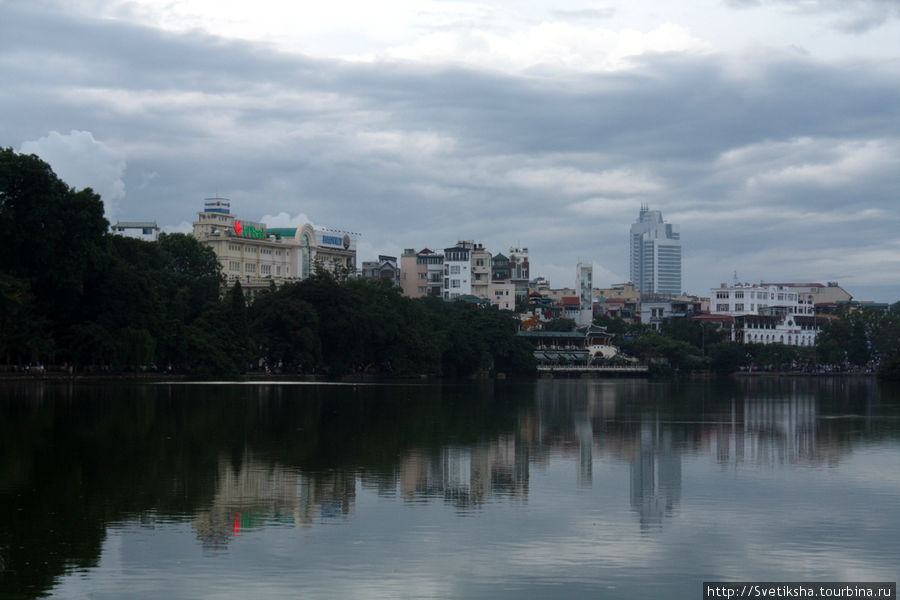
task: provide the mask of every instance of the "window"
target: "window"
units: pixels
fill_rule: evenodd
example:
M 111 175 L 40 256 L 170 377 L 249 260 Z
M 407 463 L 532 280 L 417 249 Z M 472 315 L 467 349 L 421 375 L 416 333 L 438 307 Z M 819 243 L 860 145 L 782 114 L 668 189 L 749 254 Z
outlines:
M 427 275 L 426 273 L 418 273 L 418 278 L 423 280 L 426 279 Z
M 484 266 L 484 259 L 478 258 L 480 259 L 476 259 L 476 266 Z
M 454 265 L 450 267 L 450 274 L 460 274 L 460 266 L 456 265 Z
M 729 312 L 729 305 L 727 304 L 717 304 L 715 309 L 719 312 Z
M 454 280 L 451 280 L 451 287 L 453 288 L 457 288 L 461 287 L 460 284 L 460 280 L 456 279 L 452 279 Z
M 738 299 L 743 299 L 744 297 L 744 292 L 742 291 L 739 291 L 735 292 L 735 298 Z
M 744 309 L 744 304 L 742 303 L 739 303 L 735 304 L 735 310 L 738 311 L 743 311 Z
M 719 299 L 728 299 L 729 295 L 730 294 L 726 291 L 720 291 L 716 293 L 716 298 Z
M 247 273 L 256 272 L 256 265 L 252 263 L 248 263 L 246 264 L 245 265 L 245 272 Z

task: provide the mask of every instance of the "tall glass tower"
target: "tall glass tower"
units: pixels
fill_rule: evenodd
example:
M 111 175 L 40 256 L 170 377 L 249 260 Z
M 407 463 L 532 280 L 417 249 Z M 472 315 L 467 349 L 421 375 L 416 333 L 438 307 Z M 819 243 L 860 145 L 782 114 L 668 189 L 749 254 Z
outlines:
M 678 226 L 664 222 L 660 211 L 650 211 L 647 205 L 642 205 L 638 219 L 630 228 L 630 277 L 636 288 L 643 295 L 677 295 L 682 293 L 681 242 Z

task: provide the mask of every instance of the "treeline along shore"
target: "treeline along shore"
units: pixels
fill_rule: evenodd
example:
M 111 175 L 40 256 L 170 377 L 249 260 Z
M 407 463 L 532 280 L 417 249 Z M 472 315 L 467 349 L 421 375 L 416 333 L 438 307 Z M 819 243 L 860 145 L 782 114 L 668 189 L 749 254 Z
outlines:
M 233 378 L 276 375 L 335 378 L 360 375 L 399 377 L 469 377 L 479 375 L 535 376 L 537 368 L 531 343 L 516 335 L 521 321 L 511 312 L 430 298 L 408 299 L 388 283 L 349 278 L 337 279 L 326 271 L 272 290 L 249 303 L 238 282 L 227 290 L 214 252 L 186 234 L 163 234 L 153 243 L 110 234 L 101 198 L 90 189 L 75 190 L 59 179 L 42 159 L 0 149 L 0 370 L 10 376 L 63 374 L 74 377 L 127 375 L 202 378 Z M 724 341 L 722 332 L 686 319 L 668 322 L 661 332 L 603 317 L 595 321 L 616 335 L 613 342 L 627 354 L 651 366 L 652 374 L 711 372 L 727 374 L 744 369 L 789 370 L 810 372 L 879 371 L 887 376 L 900 374 L 900 306 L 898 302 L 888 312 L 847 314 L 832 322 L 820 335 L 816 347 L 800 349 L 774 344 L 759 347 Z M 548 326 L 566 328 L 575 324 L 561 320 Z

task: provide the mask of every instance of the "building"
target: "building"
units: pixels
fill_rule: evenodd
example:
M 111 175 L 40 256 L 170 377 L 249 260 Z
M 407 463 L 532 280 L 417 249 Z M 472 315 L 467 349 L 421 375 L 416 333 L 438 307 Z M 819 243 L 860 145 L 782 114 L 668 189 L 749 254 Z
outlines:
M 639 302 L 641 298 L 641 294 L 636 289 L 633 283 L 629 282 L 627 283 L 615 284 L 608 288 L 594 288 L 594 297 L 599 301 L 603 301 L 609 299 L 623 299 L 635 302 Z
M 444 250 L 444 284 L 442 290 L 444 300 L 455 300 L 464 295 L 472 295 L 471 276 L 471 258 L 472 248 L 459 245 Z
M 528 298 L 528 291 L 530 275 L 530 265 L 529 261 L 528 248 L 522 248 L 510 247 L 509 252 L 509 279 L 516 284 L 516 295 L 524 300 Z
M 642 294 L 669 295 L 677 295 L 682 293 L 682 259 L 680 234 L 677 226 L 664 222 L 660 211 L 650 211 L 645 204 L 640 211 L 638 220 L 630 227 L 630 275 L 636 289 Z
M 492 273 L 491 280 L 506 280 L 510 279 L 509 258 L 500 253 L 492 257 L 491 261 L 492 265 Z
M 110 227 L 110 232 L 115 235 L 148 241 L 157 241 L 160 232 L 160 228 L 155 221 L 144 221 L 130 222 L 120 221 Z
M 579 289 L 579 313 L 575 321 L 578 326 L 590 325 L 593 321 L 593 284 L 592 280 L 593 268 L 592 264 L 587 264 L 579 263 L 576 268 L 576 285 Z
M 493 278 L 492 259 L 491 253 L 484 249 L 483 245 L 472 242 L 465 242 L 471 245 L 472 250 L 471 259 L 471 274 L 472 278 L 471 285 L 472 295 L 482 298 L 490 298 L 489 287 Z
M 722 283 L 719 288 L 711 288 L 710 303 L 710 313 L 715 314 L 725 314 L 733 316 L 752 315 L 767 313 L 802 314 L 811 315 L 815 313 L 814 302 L 800 297 L 800 293 L 790 286 L 783 284 L 760 284 L 738 283 L 731 286 Z
M 704 302 L 700 298 L 688 296 L 660 298 L 651 298 L 640 302 L 640 322 L 656 330 L 660 330 L 666 319 L 691 317 L 700 314 Z
M 238 280 L 251 297 L 276 285 L 309 277 L 317 268 L 327 270 L 337 275 L 356 274 L 356 241 L 358 234 L 314 227 L 308 223 L 296 228 L 267 228 L 266 224 L 238 219 L 230 212 L 230 200 L 223 198 L 211 198 L 204 201 L 204 210 L 198 213 L 198 220 L 193 223 L 193 236 L 213 250 L 220 264 L 228 287 Z
M 744 315 L 735 318 L 735 325 L 734 329 L 737 340 L 747 344 L 753 343 L 760 344 L 780 343 L 791 346 L 814 346 L 817 336 L 826 317 L 819 317 L 812 315 L 781 314 L 777 315 Z
M 771 286 L 782 287 L 797 292 L 799 300 L 808 306 L 829 306 L 852 301 L 852 295 L 842 288 L 835 280 L 824 285 L 820 283 L 761 283 L 760 286 Z
M 443 279 L 444 279 L 443 266 L 444 256 L 427 248 L 417 252 L 412 247 L 404 250 L 400 260 L 400 283 L 403 295 L 411 298 L 429 296 L 442 297 Z
M 365 279 L 372 280 L 390 281 L 393 285 L 399 285 L 400 270 L 396 256 L 379 255 L 377 261 L 363 261 L 361 271 L 361 277 Z
M 489 293 L 492 306 L 495 306 L 501 310 L 508 310 L 513 311 L 516 309 L 515 300 L 515 285 L 512 281 L 508 280 L 495 280 L 490 283 Z

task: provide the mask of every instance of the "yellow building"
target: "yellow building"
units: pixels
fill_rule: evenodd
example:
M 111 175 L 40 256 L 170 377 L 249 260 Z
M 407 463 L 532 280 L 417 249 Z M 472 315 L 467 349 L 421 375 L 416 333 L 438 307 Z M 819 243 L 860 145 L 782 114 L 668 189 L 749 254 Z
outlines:
M 239 219 L 230 212 L 230 200 L 222 198 L 205 199 L 203 211 L 198 213 L 198 220 L 193 223 L 193 236 L 213 250 L 219 262 L 228 287 L 239 280 L 246 294 L 253 296 L 270 288 L 273 283 L 277 286 L 306 278 L 319 267 L 338 275 L 353 275 L 356 269 L 356 240 L 358 234 L 314 227 L 308 223 L 296 228 L 267 228 L 266 224 Z

